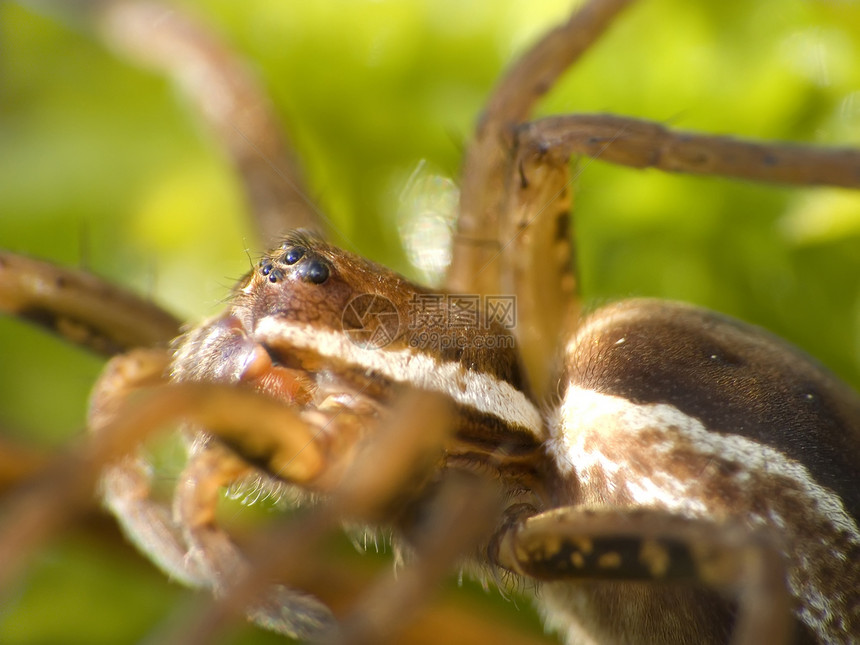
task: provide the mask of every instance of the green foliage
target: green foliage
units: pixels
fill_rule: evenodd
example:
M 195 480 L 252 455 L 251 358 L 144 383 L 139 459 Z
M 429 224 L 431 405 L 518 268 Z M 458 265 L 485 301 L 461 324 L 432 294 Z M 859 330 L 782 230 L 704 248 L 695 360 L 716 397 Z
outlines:
M 149 295 L 190 320 L 217 312 L 229 286 L 260 249 L 252 238 L 239 185 L 226 160 L 167 81 L 121 62 L 88 35 L 6 2 L 0 8 L 0 246 L 86 268 Z M 250 62 L 269 91 L 307 169 L 311 194 L 331 216 L 335 226 L 365 254 L 408 272 L 393 224 L 399 192 L 420 160 L 454 178 L 480 106 L 508 60 L 567 12 L 566 2 L 545 0 L 539 3 L 370 0 L 307 2 L 209 0 L 186 5 L 209 21 Z M 594 305 L 618 297 L 646 295 L 694 301 L 765 326 L 801 346 L 860 387 L 860 199 L 848 191 L 771 187 L 711 178 L 678 177 L 581 160 L 576 195 L 577 232 L 586 298 Z M 857 146 L 860 134 L 860 7 L 846 1 L 764 0 L 711 3 L 676 0 L 645 0 L 628 11 L 596 49 L 547 97 L 540 112 L 604 111 L 657 120 L 676 128 L 781 140 Z M 56 642 L 48 622 L 69 620 L 67 642 L 128 642 L 141 636 L 138 587 L 155 588 L 154 597 L 170 587 L 104 563 L 78 545 L 53 551 L 54 564 L 40 563 L 20 601 L 0 615 L 0 641 L 14 643 Z M 67 441 L 82 431 L 86 395 L 101 362 L 9 320 L 0 320 L 0 429 L 39 442 Z M 105 585 L 114 585 L 91 614 L 80 599 Z M 77 575 L 78 597 L 61 580 Z

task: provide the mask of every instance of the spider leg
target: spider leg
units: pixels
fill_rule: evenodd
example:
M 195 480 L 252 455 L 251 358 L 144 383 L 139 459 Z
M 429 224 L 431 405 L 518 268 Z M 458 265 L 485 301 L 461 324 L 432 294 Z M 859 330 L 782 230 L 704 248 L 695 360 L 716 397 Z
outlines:
M 266 598 L 272 577 L 301 590 L 320 585 L 317 546 L 346 518 L 359 523 L 385 521 L 398 527 L 409 541 L 416 554 L 395 579 L 389 573 L 370 583 L 349 605 L 339 635 L 348 642 L 373 642 L 403 628 L 433 592 L 459 556 L 467 552 L 490 533 L 502 510 L 497 484 L 454 471 L 438 482 L 433 473 L 440 457 L 441 443 L 450 433 L 450 416 L 438 413 L 446 408 L 444 399 L 424 392 L 407 395 L 387 420 L 360 445 L 325 503 L 312 513 L 267 532 L 254 547 L 250 570 L 230 587 L 214 607 L 183 630 L 182 637 L 193 634 L 193 642 L 203 642 L 215 635 L 234 607 L 240 606 L 249 598 Z M 224 486 L 233 475 L 227 468 L 219 483 Z M 223 550 L 223 543 L 216 543 L 212 551 Z M 202 525 L 212 519 L 203 512 Z M 214 458 L 213 467 L 224 462 Z M 323 590 L 323 595 L 331 595 L 331 590 Z M 264 614 L 272 619 L 275 611 Z
M 485 539 L 497 522 L 502 506 L 499 490 L 488 480 L 455 472 L 449 474 L 441 484 L 428 510 L 424 528 L 415 547 L 415 557 L 402 571 L 381 577 L 369 588 L 343 622 L 344 642 L 354 644 L 385 642 L 401 629 L 421 605 L 426 603 L 459 558 Z
M 220 444 L 196 442 L 203 447 L 191 456 L 181 476 L 174 502 L 173 517 L 168 507 L 151 498 L 149 464 L 140 456 L 127 457 L 107 469 L 102 480 L 102 493 L 106 505 L 119 520 L 127 536 L 163 570 L 172 578 L 188 586 L 212 588 L 217 594 L 223 592 L 224 580 L 232 580 L 246 568 L 243 558 L 226 533 L 215 524 L 214 512 L 219 490 L 253 472 L 250 465 Z M 108 364 L 94 391 L 90 415 L 91 429 L 97 433 L 123 415 L 123 403 L 136 389 L 161 383 L 168 366 L 166 353 L 149 350 L 139 350 L 115 358 Z M 272 595 L 276 597 L 267 607 L 277 607 L 283 617 L 289 607 L 297 618 L 292 623 L 276 622 L 256 608 L 248 609 L 251 616 L 271 629 L 280 625 L 283 633 L 306 636 L 314 633 L 312 626 L 302 626 L 301 618 L 307 616 L 319 630 L 328 611 L 317 602 L 305 596 L 278 587 Z M 300 602 L 308 608 L 298 612 L 295 605 Z
M 118 518 L 129 538 L 171 577 L 190 586 L 210 588 L 218 596 L 223 596 L 231 583 L 245 575 L 248 569 L 247 562 L 228 534 L 216 522 L 215 511 L 221 490 L 260 471 L 220 442 L 202 436 L 194 441 L 189 460 L 180 476 L 174 498 L 173 512 L 150 496 L 149 466 L 140 456 L 126 458 L 108 467 L 102 485 L 105 502 Z M 253 402 L 240 403 L 233 420 L 219 427 L 224 418 L 216 411 L 203 425 L 244 455 L 287 479 L 308 483 L 300 473 L 307 458 L 314 460 L 325 435 L 307 424 L 303 445 L 293 443 L 280 433 L 290 428 L 276 422 L 268 432 L 253 423 L 255 414 L 267 415 L 266 407 L 277 406 L 291 416 L 290 409 L 266 398 L 257 398 L 269 405 L 255 413 Z M 168 368 L 166 353 L 147 350 L 138 350 L 113 359 L 108 365 L 94 392 L 89 423 L 94 433 L 104 435 L 127 414 L 127 402 L 139 389 L 161 383 Z M 277 585 L 270 585 L 257 601 L 245 605 L 248 618 L 268 629 L 296 638 L 321 638 L 333 628 L 334 620 L 329 610 L 312 596 Z M 339 430 L 356 432 L 351 414 L 343 413 L 336 418 Z M 312 420 L 323 425 L 332 420 L 323 414 Z M 338 446 L 327 442 L 324 449 L 337 451 Z M 311 476 L 318 485 L 325 485 L 325 480 Z M 202 401 L 204 407 L 212 402 Z
M 163 571 L 171 578 L 191 587 L 207 587 L 207 579 L 196 562 L 187 557 L 187 546 L 179 526 L 174 522 L 169 506 L 153 499 L 151 488 L 151 466 L 140 454 L 125 457 L 106 468 L 100 484 L 102 498 L 105 505 L 117 519 L 127 537 Z M 163 383 L 169 360 L 167 352 L 153 350 L 136 350 L 112 359 L 105 368 L 93 392 L 89 415 L 89 430 L 96 432 L 114 422 L 121 416 L 125 399 L 138 389 Z
M 181 322 L 158 306 L 88 273 L 81 271 L 59 267 L 51 263 L 0 250 L 0 312 L 14 315 L 48 328 L 69 341 L 105 355 L 111 355 L 135 347 L 165 344 L 178 335 Z
M 94 426 L 93 435 L 69 455 L 56 461 L 48 476 L 38 477 L 32 486 L 22 486 L 20 492 L 4 502 L 4 522 L 0 529 L 0 590 L 13 579 L 36 547 L 71 521 L 91 504 L 100 473 L 107 467 L 118 463 L 159 430 L 182 420 L 188 420 L 231 445 L 238 446 L 262 465 L 292 482 L 304 485 L 319 475 L 325 462 L 325 448 L 317 440 L 319 433 L 287 406 L 258 393 L 223 385 L 189 383 L 142 389 L 111 412 L 105 413 L 106 426 Z
M 579 319 L 579 307 L 569 231 L 570 181 L 566 153 L 546 155 L 547 150 L 517 154 L 517 125 L 526 120 L 539 98 L 550 89 L 560 75 L 597 41 L 631 0 L 594 0 L 579 8 L 566 22 L 543 36 L 505 75 L 488 102 L 465 157 L 458 229 L 453 241 L 452 260 L 445 287 L 455 292 L 488 294 L 515 293 L 519 299 L 516 306 L 519 318 L 516 330 L 519 347 L 530 347 L 523 364 L 532 394 L 541 401 L 549 394 L 555 371 L 546 368 L 558 358 L 554 350 L 563 330 Z
M 235 53 L 210 30 L 174 6 L 147 2 L 113 2 L 106 0 L 94 0 L 69 7 L 69 3 L 51 1 L 44 4 L 60 15 L 72 13 L 72 19 L 89 27 L 109 46 L 136 64 L 156 69 L 172 79 L 190 100 L 234 164 L 243 183 L 260 239 L 268 247 L 290 229 L 300 227 L 321 229 L 320 212 L 309 198 L 300 170 L 270 102 L 257 80 Z
M 106 470 L 102 478 L 101 488 L 104 504 L 117 519 L 126 537 L 170 578 L 190 587 L 206 587 L 208 580 L 195 561 L 187 557 L 188 550 L 179 526 L 174 522 L 169 508 L 151 498 L 151 476 L 149 464 L 139 458 L 127 458 Z
M 0 495 L 6 494 L 23 481 L 28 479 L 45 470 L 50 464 L 49 454 L 45 451 L 7 438 L 5 429 L 0 429 Z
M 174 502 L 175 523 L 181 527 L 188 550 L 185 558 L 190 562 L 189 568 L 200 571 L 216 597 L 222 597 L 236 580 L 248 574 L 249 567 L 247 561 L 226 531 L 217 524 L 215 513 L 221 490 L 256 472 L 249 464 L 220 444 L 209 442 L 193 454 L 181 475 Z M 335 628 L 334 618 L 327 607 L 311 596 L 280 585 L 270 585 L 259 599 L 251 602 L 245 609 L 248 618 L 264 628 L 295 638 L 319 640 Z
M 675 131 L 653 122 L 611 115 L 587 115 L 571 114 L 545 118 L 522 126 L 519 131 L 520 143 L 540 151 L 554 150 L 558 156 L 583 155 L 637 168 L 651 167 L 670 172 L 717 175 L 757 181 L 802 185 L 821 185 L 860 188 L 860 151 L 849 148 L 827 148 L 819 146 L 758 142 L 727 137 Z
M 564 335 L 574 328 L 580 317 L 579 289 L 571 227 L 572 181 L 568 154 L 563 150 L 532 145 L 532 140 L 522 136 L 518 141 L 507 189 L 508 201 L 500 230 L 502 268 L 501 283 L 503 292 L 517 294 L 517 323 L 515 331 L 519 347 L 528 348 L 522 356 L 531 391 L 537 400 L 547 400 L 557 371 L 558 348 Z
M 592 0 L 577 9 L 567 22 L 550 31 L 539 41 L 507 72 L 489 100 L 465 156 L 457 234 L 454 239 L 453 254 L 446 285 L 450 290 L 465 293 L 500 294 L 499 226 L 505 217 L 505 189 L 513 160 L 510 153 L 516 126 L 526 120 L 538 99 L 551 88 L 560 75 L 584 53 L 609 27 L 618 13 L 630 4 L 631 0 Z
M 529 516 L 533 509 L 523 507 L 511 509 L 508 522 L 495 537 L 489 552 L 491 560 L 514 572 L 552 583 L 544 593 L 564 595 L 564 586 L 555 585 L 561 581 L 674 582 L 698 583 L 738 601 L 738 612 L 732 642 L 750 644 L 758 642 L 787 643 L 791 637 L 792 625 L 789 597 L 786 590 L 784 564 L 769 534 L 753 533 L 740 525 L 688 518 L 653 509 L 624 509 L 565 507 Z M 616 617 L 623 621 L 624 610 Z
M 508 200 L 500 222 L 500 285 L 503 292 L 516 293 L 518 322 L 516 332 L 519 346 L 530 350 L 522 356 L 532 392 L 538 400 L 546 400 L 556 371 L 550 367 L 558 359 L 555 351 L 565 330 L 573 329 L 581 316 L 570 217 L 572 180 L 568 163 L 571 155 L 584 155 L 638 168 L 653 167 L 672 172 L 721 175 L 752 180 L 802 185 L 827 185 L 860 188 L 860 154 L 857 150 L 767 143 L 673 131 L 653 122 L 603 115 L 565 115 L 542 119 L 518 127 L 511 157 L 514 161 L 505 191 Z

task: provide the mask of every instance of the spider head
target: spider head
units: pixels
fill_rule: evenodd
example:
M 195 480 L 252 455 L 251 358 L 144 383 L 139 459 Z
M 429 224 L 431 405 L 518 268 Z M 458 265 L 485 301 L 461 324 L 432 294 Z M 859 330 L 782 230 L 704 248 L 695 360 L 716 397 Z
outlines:
M 302 230 L 289 233 L 278 247 L 266 254 L 237 287 L 232 314 L 240 320 L 244 328 L 253 334 L 259 334 L 263 344 L 273 327 L 320 340 L 340 335 L 360 349 L 403 349 L 408 343 L 406 322 L 411 302 L 423 289 L 384 267 L 331 245 Z M 342 353 L 335 359 L 346 358 Z
M 517 359 L 512 334 L 497 322 L 482 320 L 479 296 L 432 292 L 383 267 L 338 248 L 300 230 L 287 236 L 281 245 L 265 255 L 237 286 L 231 310 L 187 333 L 177 343 L 173 368 L 174 379 L 244 383 L 297 407 L 327 431 L 352 418 L 360 430 L 346 434 L 357 437 L 376 424 L 406 389 L 441 393 L 453 401 L 457 410 L 456 444 L 449 453 L 449 460 L 458 455 L 485 453 L 490 461 L 498 454 L 533 452 L 542 431 L 542 419 L 521 391 Z
M 279 247 L 266 254 L 238 286 L 231 314 L 248 334 L 280 363 L 315 372 L 341 373 L 356 372 L 420 388 L 408 366 L 451 363 L 466 370 L 490 375 L 520 388 L 520 379 L 512 332 L 493 320 L 486 320 L 480 296 L 434 292 L 416 284 L 382 266 L 341 249 L 301 230 L 289 234 Z

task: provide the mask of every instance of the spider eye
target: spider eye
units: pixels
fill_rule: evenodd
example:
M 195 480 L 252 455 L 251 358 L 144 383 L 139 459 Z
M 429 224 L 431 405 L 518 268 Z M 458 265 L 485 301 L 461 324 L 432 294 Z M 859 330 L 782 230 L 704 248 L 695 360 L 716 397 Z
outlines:
M 305 254 L 305 249 L 301 247 L 293 247 L 285 251 L 282 257 L 282 262 L 288 265 L 292 265 L 299 261 Z
M 315 284 L 322 284 L 330 277 L 330 270 L 327 263 L 317 258 L 312 258 L 298 271 L 302 278 Z

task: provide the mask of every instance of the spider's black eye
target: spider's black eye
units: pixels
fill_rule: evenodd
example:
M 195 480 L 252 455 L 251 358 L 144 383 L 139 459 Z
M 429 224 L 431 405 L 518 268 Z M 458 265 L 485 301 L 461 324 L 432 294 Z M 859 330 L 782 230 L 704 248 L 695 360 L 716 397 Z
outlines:
M 269 275 L 269 274 L 272 270 L 274 268 L 272 264 L 268 262 L 265 262 L 261 261 L 261 266 L 260 273 L 265 276 L 265 275 Z
M 300 269 L 299 273 L 304 280 L 317 284 L 322 284 L 330 277 L 330 268 L 326 262 L 318 258 L 312 258 Z
M 305 254 L 305 249 L 301 247 L 293 247 L 286 250 L 281 259 L 283 263 L 288 265 L 292 265 L 299 261 Z

